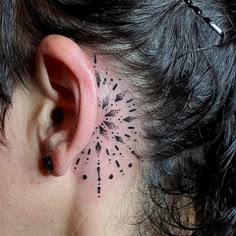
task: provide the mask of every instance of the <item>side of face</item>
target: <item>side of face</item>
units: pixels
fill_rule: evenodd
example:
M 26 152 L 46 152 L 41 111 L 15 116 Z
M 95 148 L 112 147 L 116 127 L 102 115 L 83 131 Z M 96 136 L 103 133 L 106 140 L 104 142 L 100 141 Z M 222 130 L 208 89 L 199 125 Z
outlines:
M 80 50 L 77 45 L 63 37 L 54 36 L 46 39 L 39 47 L 36 62 L 36 74 L 26 91 L 20 87 L 16 89 L 13 98 L 13 107 L 9 110 L 6 126 L 6 138 L 8 145 L 2 147 L 0 165 L 2 176 L 0 183 L 1 212 L 0 227 L 0 232 L 14 235 L 18 233 L 29 235 L 36 232 L 43 235 L 60 235 L 76 233 L 80 235 L 93 235 L 97 233 L 102 235 L 105 227 L 111 235 L 119 234 L 116 226 L 121 222 L 125 223 L 122 233 L 129 235 L 134 229 L 124 222 L 134 216 L 135 203 L 139 198 L 138 186 L 140 186 L 140 168 L 141 158 L 137 147 L 141 145 L 141 140 L 139 135 L 140 129 L 138 104 L 132 96 L 132 90 L 126 83 L 125 78 L 121 78 L 114 73 L 97 57 L 87 55 Z M 50 155 L 54 164 L 52 172 L 45 171 L 41 158 Z M 71 49 L 71 54 L 78 52 L 73 61 L 67 56 Z M 69 52 L 61 54 L 61 47 L 65 47 Z M 55 112 L 59 107 L 63 113 Z M 88 227 L 93 224 L 94 228 Z

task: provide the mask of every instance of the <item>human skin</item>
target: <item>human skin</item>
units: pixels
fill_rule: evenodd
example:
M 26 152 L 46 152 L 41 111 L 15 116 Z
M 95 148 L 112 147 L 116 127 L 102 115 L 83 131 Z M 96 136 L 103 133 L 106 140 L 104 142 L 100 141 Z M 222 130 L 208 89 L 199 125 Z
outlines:
M 6 140 L 7 144 L 0 149 L 0 171 L 1 175 L 0 186 L 0 235 L 75 235 L 88 236 L 96 235 L 127 236 L 136 235 L 134 223 L 139 210 L 137 206 L 140 200 L 140 188 L 142 184 L 140 166 L 143 160 L 138 154 L 137 146 L 141 145 L 139 116 L 137 103 L 132 96 L 132 90 L 127 83 L 126 79 L 118 75 L 108 61 L 100 60 L 98 56 L 81 48 L 69 39 L 61 36 L 49 36 L 40 44 L 36 55 L 35 74 L 28 84 L 28 90 L 19 86 L 14 90 L 12 106 L 8 112 L 5 126 Z M 53 170 L 49 172 L 45 170 L 41 160 L 46 156 L 51 156 L 53 163 Z M 64 112 L 61 118 L 51 116 L 58 106 Z

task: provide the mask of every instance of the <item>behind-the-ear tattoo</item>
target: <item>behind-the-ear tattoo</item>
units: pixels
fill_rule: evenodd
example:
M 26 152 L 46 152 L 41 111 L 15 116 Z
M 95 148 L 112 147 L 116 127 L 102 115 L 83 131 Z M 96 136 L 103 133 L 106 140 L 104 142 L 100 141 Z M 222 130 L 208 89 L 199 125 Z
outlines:
M 47 156 L 43 158 L 43 166 L 46 171 L 51 172 L 53 171 L 53 162 L 51 157 L 49 156 Z

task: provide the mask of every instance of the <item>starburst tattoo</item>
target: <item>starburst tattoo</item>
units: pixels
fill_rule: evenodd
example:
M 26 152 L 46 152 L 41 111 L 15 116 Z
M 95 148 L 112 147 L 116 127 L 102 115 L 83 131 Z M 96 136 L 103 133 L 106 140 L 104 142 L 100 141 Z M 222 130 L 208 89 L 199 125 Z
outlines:
M 133 163 L 135 160 L 139 160 L 142 158 L 132 149 L 133 142 L 137 142 L 137 133 L 135 124 L 137 109 L 134 99 L 131 99 L 127 90 L 122 91 L 120 84 L 116 82 L 111 77 L 110 79 L 107 72 L 105 77 L 103 77 L 96 71 L 97 58 L 95 55 L 94 60 L 95 76 L 98 88 L 101 89 L 108 85 L 114 95 L 115 96 L 107 95 L 99 100 L 99 111 L 104 114 L 104 118 L 96 128 L 93 134 L 93 143 L 88 148 L 84 149 L 80 156 L 75 163 L 74 171 L 76 171 L 78 167 L 83 162 L 86 166 L 92 161 L 96 161 L 96 167 L 97 183 L 96 192 L 99 199 L 102 194 L 103 185 L 102 185 L 104 178 L 110 181 L 114 179 L 117 174 L 124 176 L 129 169 L 133 167 Z M 111 173 L 106 176 L 103 173 L 103 163 L 105 159 L 111 167 Z M 81 178 L 85 181 L 88 181 L 90 177 L 86 172 L 86 167 L 81 174 Z M 123 154 L 124 151 L 130 153 L 133 158 L 133 161 L 126 160 Z M 109 148 L 102 143 L 109 141 L 114 145 L 109 145 Z M 93 159 L 95 155 L 96 160 Z M 123 80 L 119 79 L 120 82 Z

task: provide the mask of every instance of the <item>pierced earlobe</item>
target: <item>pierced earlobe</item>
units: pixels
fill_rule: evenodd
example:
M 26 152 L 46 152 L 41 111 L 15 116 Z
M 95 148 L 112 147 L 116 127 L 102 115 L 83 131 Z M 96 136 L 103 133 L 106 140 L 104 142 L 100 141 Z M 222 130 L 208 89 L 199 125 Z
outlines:
M 52 172 L 54 168 L 53 167 L 53 162 L 51 157 L 49 156 L 45 157 L 43 159 L 43 166 L 46 171 L 51 172 Z
M 37 48 L 35 71 L 40 89 L 43 97 L 42 104 L 40 108 L 38 119 L 37 133 L 40 147 L 43 154 L 40 159 L 40 168 L 56 177 L 65 175 L 70 168 L 78 154 L 87 146 L 90 141 L 97 123 L 98 94 L 97 81 L 94 74 L 94 69 L 87 51 L 81 49 L 77 43 L 70 39 L 61 35 L 49 35 L 42 40 Z

